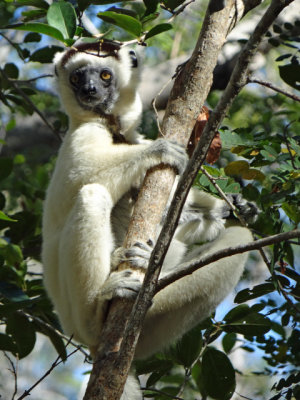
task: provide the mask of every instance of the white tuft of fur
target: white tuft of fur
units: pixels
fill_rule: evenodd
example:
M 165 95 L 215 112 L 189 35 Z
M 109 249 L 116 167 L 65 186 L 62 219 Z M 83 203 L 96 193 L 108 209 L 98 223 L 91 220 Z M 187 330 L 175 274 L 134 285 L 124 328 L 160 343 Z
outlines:
M 121 396 L 120 400 L 142 400 L 143 398 L 142 393 L 140 389 L 140 385 L 138 381 L 133 372 L 131 370 L 126 381 L 122 396 Z

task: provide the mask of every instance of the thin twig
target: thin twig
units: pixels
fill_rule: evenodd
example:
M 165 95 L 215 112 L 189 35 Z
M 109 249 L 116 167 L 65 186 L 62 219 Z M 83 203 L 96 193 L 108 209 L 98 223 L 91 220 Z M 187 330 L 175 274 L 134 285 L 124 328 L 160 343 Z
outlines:
M 20 310 L 18 313 L 25 316 L 30 319 L 36 322 L 43 327 L 44 327 L 49 330 L 50 330 L 54 333 L 59 336 L 63 339 L 67 341 L 67 343 L 72 345 L 78 350 L 87 358 L 89 358 L 89 354 L 83 349 L 81 345 L 79 345 L 72 341 L 72 337 L 68 337 L 48 323 L 37 317 L 25 312 Z
M 196 258 L 186 263 L 182 264 L 181 269 L 171 273 L 163 278 L 159 279 L 156 290 L 156 294 L 158 292 L 167 286 L 181 278 L 191 274 L 197 270 L 211 263 L 219 260 L 223 258 L 253 250 L 258 250 L 263 247 L 267 246 L 287 240 L 291 238 L 300 237 L 300 230 L 295 230 L 283 233 L 282 233 L 257 240 L 256 241 L 234 247 L 231 247 L 220 250 L 212 254 L 209 254 L 201 258 Z
M 182 396 L 187 383 L 190 379 L 191 375 L 191 369 L 189 368 L 185 368 L 185 376 L 183 381 L 179 388 L 178 392 L 177 393 L 177 394 L 179 397 Z
M 239 393 L 235 391 L 236 394 L 242 398 L 248 400 L 254 400 L 250 398 L 240 394 Z
M 5 35 L 1 32 L 0 31 L 0 36 L 1 36 L 16 50 L 20 58 L 24 61 L 25 59 L 22 52 L 19 47 L 18 44 L 17 44 L 12 41 Z
M 223 191 L 215 181 L 215 179 L 202 167 L 201 166 L 201 170 L 210 181 L 225 201 L 234 212 L 236 216 L 239 220 L 242 226 L 247 227 L 248 227 L 248 225 L 242 215 L 240 215 L 237 209 L 233 203 L 231 202 Z M 269 271 L 271 272 L 271 264 L 265 252 L 261 247 L 259 250 L 258 250 L 261 256 Z
M 1 72 L 5 78 L 6 79 L 10 82 L 13 87 L 24 99 L 33 109 L 36 112 L 46 125 L 55 135 L 60 141 L 62 140 L 60 135 L 58 131 L 49 123 L 47 119 L 44 115 L 36 106 L 29 97 L 15 82 L 15 81 L 10 79 L 7 75 L 3 69 L 2 70 Z
M 3 351 L 4 355 L 7 359 L 11 366 L 10 372 L 11 371 L 14 377 L 14 383 L 15 381 L 14 388 L 14 392 L 11 400 L 15 400 L 14 399 L 17 393 L 17 387 L 18 389 L 17 380 L 17 368 L 11 359 L 5 351 Z
M 30 395 L 31 394 L 30 392 L 47 377 L 57 366 L 63 362 L 65 361 L 61 359 L 61 356 L 58 356 L 52 364 L 51 366 L 40 379 L 36 382 L 28 389 L 24 391 L 24 393 L 16 400 L 21 400 Z M 76 349 L 67 355 L 67 358 L 71 357 L 71 356 L 79 350 L 77 347 Z M 69 341 L 66 345 L 65 347 L 67 348 L 68 344 L 71 342 Z
M 169 9 L 161 6 L 161 8 L 162 8 L 170 12 L 172 12 L 172 15 L 168 21 L 168 23 L 171 23 L 178 15 L 184 11 L 187 6 L 196 1 L 194 0 L 190 0 L 185 3 L 176 11 L 172 11 Z
M 17 84 L 17 85 L 30 83 L 36 81 L 36 80 L 50 77 L 54 77 L 54 75 L 52 74 L 43 74 L 39 76 L 37 76 L 37 77 L 24 80 L 21 80 L 8 78 L 9 82 L 13 82 Z
M 225 193 L 216 182 L 216 179 L 207 172 L 203 166 L 200 169 L 202 173 L 206 176 L 211 183 L 218 192 L 223 199 L 228 205 L 235 214 L 236 216 L 239 220 L 242 225 L 242 226 L 247 227 L 248 225 L 244 218 L 240 215 L 239 214 L 237 208 L 230 200 L 226 195 Z
M 280 88 L 276 86 L 269 82 L 260 80 L 254 77 L 249 77 L 247 81 L 247 83 L 256 83 L 266 87 L 284 95 L 298 102 L 300 102 L 300 97 L 287 91 Z
M 291 150 L 290 144 L 288 140 L 287 133 L 287 131 L 290 126 L 294 121 L 291 122 L 285 126 L 284 131 L 283 129 L 283 134 L 286 146 L 290 156 L 291 163 L 294 169 L 296 170 L 298 169 L 295 164 L 295 158 L 292 153 L 292 148 Z
M 164 136 L 160 125 L 158 112 L 156 106 L 156 101 L 157 99 L 171 82 L 172 82 L 173 77 L 171 78 L 168 79 L 168 80 L 162 87 L 152 101 L 152 103 L 151 104 L 154 110 L 156 116 L 157 124 L 158 129 L 160 134 L 162 137 Z
M 179 400 L 184 400 L 183 398 L 172 395 L 170 395 L 167 393 L 163 391 L 157 389 L 151 388 L 142 388 L 142 390 L 149 390 L 159 394 L 161 394 L 166 397 L 168 397 L 172 399 Z

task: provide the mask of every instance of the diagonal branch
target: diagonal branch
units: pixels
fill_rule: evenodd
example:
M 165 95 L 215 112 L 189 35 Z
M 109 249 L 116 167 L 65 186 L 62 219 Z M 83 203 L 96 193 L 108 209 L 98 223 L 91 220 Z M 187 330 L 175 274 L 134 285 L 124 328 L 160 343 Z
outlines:
M 255 83 L 266 87 L 272 90 L 282 94 L 290 98 L 295 101 L 300 102 L 300 97 L 294 94 L 280 88 L 276 86 L 269 82 L 258 79 L 254 77 L 249 77 L 248 79 L 248 83 Z
M 177 280 L 183 277 L 191 274 L 197 270 L 211 263 L 219 260 L 223 258 L 253 250 L 259 250 L 263 247 L 267 246 L 294 238 L 300 238 L 300 230 L 295 230 L 291 231 L 278 234 L 254 241 L 247 244 L 228 248 L 220 250 L 212 254 L 207 255 L 202 258 L 198 258 L 184 264 L 182 264 L 182 268 L 160 279 L 159 280 L 156 289 L 156 293 Z
M 52 364 L 50 368 L 28 389 L 25 390 L 21 396 L 19 396 L 17 400 L 21 400 L 28 396 L 30 396 L 33 389 L 41 383 L 47 376 L 51 374 L 51 373 L 57 366 L 63 362 L 64 362 L 59 355 Z M 79 348 L 77 348 L 67 355 L 67 358 L 71 357 L 71 356 L 79 350 Z M 71 337 L 70 340 L 66 345 L 66 348 L 68 345 L 71 340 Z

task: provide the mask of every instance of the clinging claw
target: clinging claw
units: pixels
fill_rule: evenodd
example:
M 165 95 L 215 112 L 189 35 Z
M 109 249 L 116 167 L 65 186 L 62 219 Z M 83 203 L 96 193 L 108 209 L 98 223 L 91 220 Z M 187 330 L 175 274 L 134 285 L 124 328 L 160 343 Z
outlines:
M 111 257 L 111 267 L 114 271 L 121 262 L 129 262 L 132 267 L 137 268 L 147 269 L 148 264 L 151 253 L 153 249 L 153 242 L 150 238 L 147 243 L 141 242 L 137 242 L 130 248 L 118 247 L 113 253 Z
M 104 299 L 109 300 L 116 297 L 125 298 L 135 298 L 140 290 L 142 283 L 142 276 L 140 276 L 135 272 L 129 269 L 121 271 L 112 272 L 104 284 L 101 289 L 101 295 Z

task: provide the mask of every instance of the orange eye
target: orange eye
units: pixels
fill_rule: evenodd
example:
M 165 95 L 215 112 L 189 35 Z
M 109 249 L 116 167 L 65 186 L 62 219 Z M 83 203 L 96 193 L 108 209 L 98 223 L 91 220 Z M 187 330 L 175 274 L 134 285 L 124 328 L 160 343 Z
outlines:
M 77 84 L 79 81 L 79 76 L 76 74 L 72 74 L 70 77 L 70 82 L 73 84 Z
M 108 71 L 105 71 L 101 72 L 101 76 L 100 74 L 101 79 L 106 80 L 110 80 L 112 76 L 111 73 L 108 72 Z

